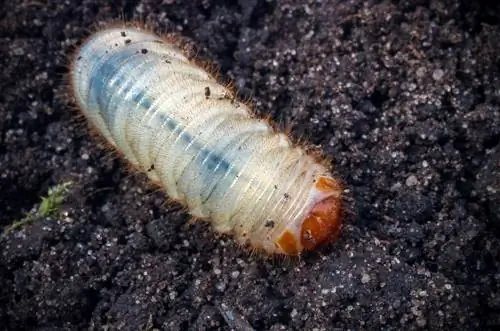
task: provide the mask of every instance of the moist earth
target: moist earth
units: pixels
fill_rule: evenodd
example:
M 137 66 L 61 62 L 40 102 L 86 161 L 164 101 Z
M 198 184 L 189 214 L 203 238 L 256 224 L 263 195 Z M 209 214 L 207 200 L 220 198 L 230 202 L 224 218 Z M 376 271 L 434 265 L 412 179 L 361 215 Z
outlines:
M 0 241 L 0 325 L 3 330 L 223 330 L 252 328 L 261 330 L 402 329 L 497 329 L 500 325 L 500 6 L 478 1 L 435 0 L 395 1 L 354 0 L 344 1 L 255 0 L 241 1 L 93 1 L 2 1 L 0 7 L 0 226 L 5 227 L 35 211 L 51 186 L 69 181 L 73 183 L 58 212 L 2 234 Z M 251 99 L 257 114 L 271 117 L 280 129 L 291 129 L 292 137 L 321 148 L 346 186 L 344 231 L 336 243 L 297 259 L 267 258 L 238 247 L 231 238 L 213 233 L 208 223 L 190 223 L 188 214 L 119 159 L 87 127 L 76 109 L 65 80 L 70 55 L 86 36 L 106 23 L 139 20 L 158 33 L 179 33 L 202 61 L 210 61 L 220 71 L 223 82 L 233 82 L 243 99 Z

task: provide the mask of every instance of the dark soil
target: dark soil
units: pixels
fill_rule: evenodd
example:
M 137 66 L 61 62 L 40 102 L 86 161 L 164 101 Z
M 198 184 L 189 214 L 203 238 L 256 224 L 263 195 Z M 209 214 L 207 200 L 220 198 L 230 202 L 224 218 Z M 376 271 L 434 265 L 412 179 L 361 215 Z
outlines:
M 223 320 L 224 311 L 261 330 L 398 329 L 496 329 L 500 321 L 500 6 L 469 0 L 364 1 L 239 0 L 167 1 L 138 0 L 104 1 L 3 1 L 0 9 L 0 224 L 5 227 L 34 209 L 50 186 L 70 180 L 73 186 L 58 216 L 43 219 L 0 238 L 0 330 L 155 330 L 227 330 L 245 325 Z M 124 162 L 111 157 L 88 132 L 75 111 L 64 81 L 69 54 L 95 26 L 120 17 L 146 21 L 156 32 L 177 31 L 195 43 L 201 59 L 210 59 L 220 68 L 223 78 L 234 81 L 243 98 L 252 97 L 258 114 L 269 114 L 283 127 L 291 126 L 293 136 L 320 145 L 349 189 L 345 232 L 335 244 L 297 260 L 263 259 L 237 247 L 231 238 L 216 236 L 206 224 L 187 225 L 188 215 L 176 206 L 165 204 L 166 196 L 150 187 L 143 176 L 129 173 Z

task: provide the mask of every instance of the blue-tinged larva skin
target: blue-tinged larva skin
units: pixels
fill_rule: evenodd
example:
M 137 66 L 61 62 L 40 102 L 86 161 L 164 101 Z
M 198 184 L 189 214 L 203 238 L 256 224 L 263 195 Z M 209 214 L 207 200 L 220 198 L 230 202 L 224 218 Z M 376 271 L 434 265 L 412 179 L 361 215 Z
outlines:
M 181 51 L 150 32 L 130 27 L 106 29 L 91 36 L 76 53 L 71 69 L 71 83 L 78 105 L 86 117 L 112 145 L 120 151 L 134 166 L 145 171 L 151 179 L 162 184 L 170 197 L 185 205 L 193 216 L 210 219 L 217 232 L 234 234 L 240 242 L 268 252 L 295 255 L 304 249 L 303 240 L 314 240 L 314 235 L 302 229 L 303 223 L 317 203 L 333 197 L 340 200 L 341 192 L 340 187 L 324 166 L 318 163 L 302 149 L 292 146 L 287 136 L 276 132 L 263 120 L 255 119 L 248 106 L 235 100 L 231 91 L 217 82 L 210 74 L 187 59 Z M 317 186 L 318 180 L 329 185 L 326 189 Z

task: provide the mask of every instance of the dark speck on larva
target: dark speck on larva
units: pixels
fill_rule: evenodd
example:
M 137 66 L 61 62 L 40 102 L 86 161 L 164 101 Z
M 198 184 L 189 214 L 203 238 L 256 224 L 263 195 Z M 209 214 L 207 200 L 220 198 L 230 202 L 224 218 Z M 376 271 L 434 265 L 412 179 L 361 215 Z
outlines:
M 272 228 L 274 228 L 275 224 L 275 222 L 271 220 L 269 222 L 268 220 L 265 224 L 265 227 Z

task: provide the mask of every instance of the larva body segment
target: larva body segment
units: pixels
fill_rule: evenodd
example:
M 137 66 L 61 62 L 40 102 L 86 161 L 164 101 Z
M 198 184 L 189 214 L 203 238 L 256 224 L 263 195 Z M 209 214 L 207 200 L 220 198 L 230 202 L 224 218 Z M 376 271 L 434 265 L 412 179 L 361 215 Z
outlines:
M 210 219 L 215 231 L 233 234 L 241 243 L 272 253 L 296 255 L 333 239 L 340 230 L 341 187 L 324 166 L 317 162 L 302 149 L 293 146 L 286 135 L 274 131 L 266 121 L 254 118 L 248 106 L 235 100 L 231 91 L 221 85 L 207 72 L 190 61 L 177 48 L 151 33 L 137 28 L 126 27 L 105 29 L 91 36 L 77 52 L 70 71 L 72 88 L 78 104 L 85 116 L 113 146 L 117 148 L 136 167 L 143 170 L 153 180 L 161 183 L 170 197 L 185 205 L 193 216 Z

